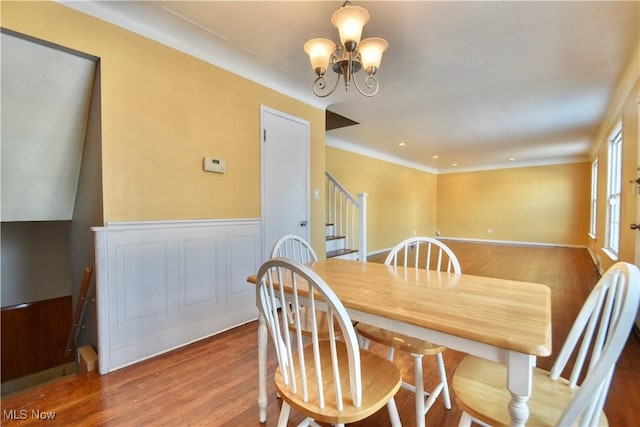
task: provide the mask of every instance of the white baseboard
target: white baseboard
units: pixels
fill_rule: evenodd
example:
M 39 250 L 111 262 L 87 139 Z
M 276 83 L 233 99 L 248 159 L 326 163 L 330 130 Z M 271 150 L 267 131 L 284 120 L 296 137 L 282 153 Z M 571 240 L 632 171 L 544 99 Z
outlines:
M 492 240 L 486 239 L 464 238 L 456 237 L 436 236 L 432 237 L 441 240 L 462 241 L 472 243 L 483 243 L 500 244 L 509 245 L 532 246 L 562 247 L 579 248 L 584 248 L 589 250 L 588 246 L 580 245 L 562 244 L 538 242 L 509 241 L 505 240 Z M 367 252 L 367 256 L 371 256 L 390 251 L 392 247 L 381 249 Z M 593 258 L 595 264 L 595 259 L 592 254 L 592 260 Z
M 517 241 L 501 240 L 484 239 L 468 238 L 450 237 L 442 236 L 435 237 L 439 240 L 444 240 L 461 241 L 483 243 L 499 244 L 510 245 L 533 246 L 559 247 L 580 248 L 584 248 L 588 249 L 588 247 L 584 245 L 563 244 L 542 242 Z

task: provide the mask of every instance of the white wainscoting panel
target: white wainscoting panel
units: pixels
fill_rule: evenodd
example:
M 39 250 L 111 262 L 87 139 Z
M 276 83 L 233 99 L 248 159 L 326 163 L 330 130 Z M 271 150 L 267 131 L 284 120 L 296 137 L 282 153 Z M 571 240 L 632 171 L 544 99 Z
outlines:
M 259 219 L 237 220 L 216 220 L 110 223 L 103 227 L 94 227 L 96 250 L 96 297 L 97 303 L 99 371 L 103 374 L 242 324 L 257 318 L 254 286 L 246 283 L 246 277 L 257 272 L 261 261 L 261 225 Z

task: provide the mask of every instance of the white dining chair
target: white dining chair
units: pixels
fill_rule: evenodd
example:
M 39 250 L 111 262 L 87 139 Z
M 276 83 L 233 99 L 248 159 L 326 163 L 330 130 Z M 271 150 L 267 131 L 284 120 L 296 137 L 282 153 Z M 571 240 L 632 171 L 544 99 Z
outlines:
M 410 353 L 414 359 L 414 384 L 403 382 L 402 387 L 415 393 L 416 426 L 425 426 L 425 416 L 438 397 L 442 394 L 444 407 L 450 410 L 451 402 L 443 357 L 446 347 L 366 324 L 358 323 L 356 330 L 364 342 L 364 346 L 368 348 L 368 339 L 387 346 L 387 358 L 393 361 L 395 349 Z M 403 241 L 391 249 L 385 260 L 385 264 L 390 265 L 424 269 L 442 271 L 447 274 L 461 274 L 460 264 L 452 250 L 439 240 L 427 237 L 413 237 Z M 439 382 L 430 392 L 424 390 L 423 361 L 423 356 L 435 356 L 439 378 Z
M 608 422 L 603 410 L 616 363 L 624 347 L 634 323 L 640 297 L 640 272 L 636 266 L 619 261 L 608 269 L 590 293 L 576 319 L 550 372 L 534 367 L 532 381 L 532 393 L 528 403 L 530 414 L 526 425 L 541 426 L 607 426 Z M 506 390 L 507 370 L 505 365 L 468 355 L 461 361 L 453 376 L 453 388 L 457 403 L 463 411 L 459 426 L 470 426 L 472 421 L 495 426 L 508 426 L 511 420 L 507 407 L 512 395 Z M 569 371 L 567 380 L 561 376 L 570 363 L 573 359 L 573 366 Z
M 270 254 L 270 258 L 282 257 L 294 260 L 303 264 L 307 264 L 319 260 L 310 244 L 300 236 L 293 234 L 288 234 L 279 238 L 273 245 Z M 310 311 L 305 307 L 301 307 L 298 313 L 301 321 L 302 333 L 307 336 L 311 336 L 311 324 L 312 320 Z M 321 337 L 326 337 L 328 332 L 324 324 L 325 311 L 319 311 L 313 314 L 320 319 L 319 324 L 320 326 L 319 333 Z M 293 313 L 289 312 L 289 320 L 294 329 L 296 324 L 293 318 Z
M 257 304 L 274 344 L 278 362 L 275 377 L 276 388 L 282 399 L 282 404 L 278 426 L 286 426 L 292 407 L 306 416 L 302 424 L 306 425 L 312 420 L 338 425 L 359 421 L 368 417 L 386 405 L 390 415 L 392 425 L 399 426 L 400 422 L 394 398 L 401 385 L 402 377 L 400 370 L 395 364 L 372 352 L 359 348 L 356 333 L 346 309 L 327 283 L 308 267 L 290 259 L 279 257 L 268 260 L 260 267 L 257 277 Z M 323 327 L 329 331 L 327 339 L 320 339 L 318 332 L 318 319 L 312 316 L 310 343 L 303 335 L 298 319 L 293 330 L 278 301 L 287 301 L 293 313 L 298 313 L 302 307 L 309 307 L 312 314 L 321 309 L 327 312 L 326 321 Z
M 279 238 L 273 245 L 270 254 L 268 258 L 283 257 L 295 260 L 305 264 L 317 261 L 318 258 L 310 244 L 300 236 L 293 234 L 288 234 Z

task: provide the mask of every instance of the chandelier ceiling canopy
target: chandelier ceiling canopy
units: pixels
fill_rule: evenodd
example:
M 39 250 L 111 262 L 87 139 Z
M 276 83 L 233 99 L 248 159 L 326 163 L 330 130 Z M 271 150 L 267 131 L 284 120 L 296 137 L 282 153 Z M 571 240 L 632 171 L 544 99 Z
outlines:
M 346 92 L 352 83 L 363 96 L 372 97 L 378 92 L 378 82 L 375 75 L 380 65 L 383 52 L 389 47 L 387 42 L 384 38 L 374 37 L 361 40 L 363 27 L 369 21 L 369 14 L 366 9 L 358 6 L 353 6 L 350 1 L 345 1 L 343 5 L 332 14 L 331 23 L 338 29 L 341 46 L 328 39 L 316 38 L 307 41 L 304 45 L 304 50 L 309 56 L 312 67 L 317 76 L 313 84 L 313 93 L 320 97 L 326 97 L 333 93 L 337 87 L 342 74 Z M 331 89 L 327 88 L 326 72 L 330 68 L 336 75 L 336 81 Z M 365 71 L 364 87 L 360 86 L 355 78 L 355 74 L 361 70 Z

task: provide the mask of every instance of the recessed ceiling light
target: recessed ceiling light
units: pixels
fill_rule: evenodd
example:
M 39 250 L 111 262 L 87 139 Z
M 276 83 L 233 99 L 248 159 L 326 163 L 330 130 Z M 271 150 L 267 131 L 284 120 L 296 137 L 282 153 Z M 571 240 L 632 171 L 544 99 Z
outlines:
M 405 142 L 401 142 L 397 144 L 399 145 L 397 146 L 403 147 L 407 145 L 407 143 Z
M 455 163 L 452 163 L 451 166 L 456 166 L 459 164 Z
M 514 157 L 511 157 L 507 160 L 512 161 L 516 160 L 515 159 Z
M 437 159 L 440 157 L 437 155 L 432 156 L 433 159 Z

